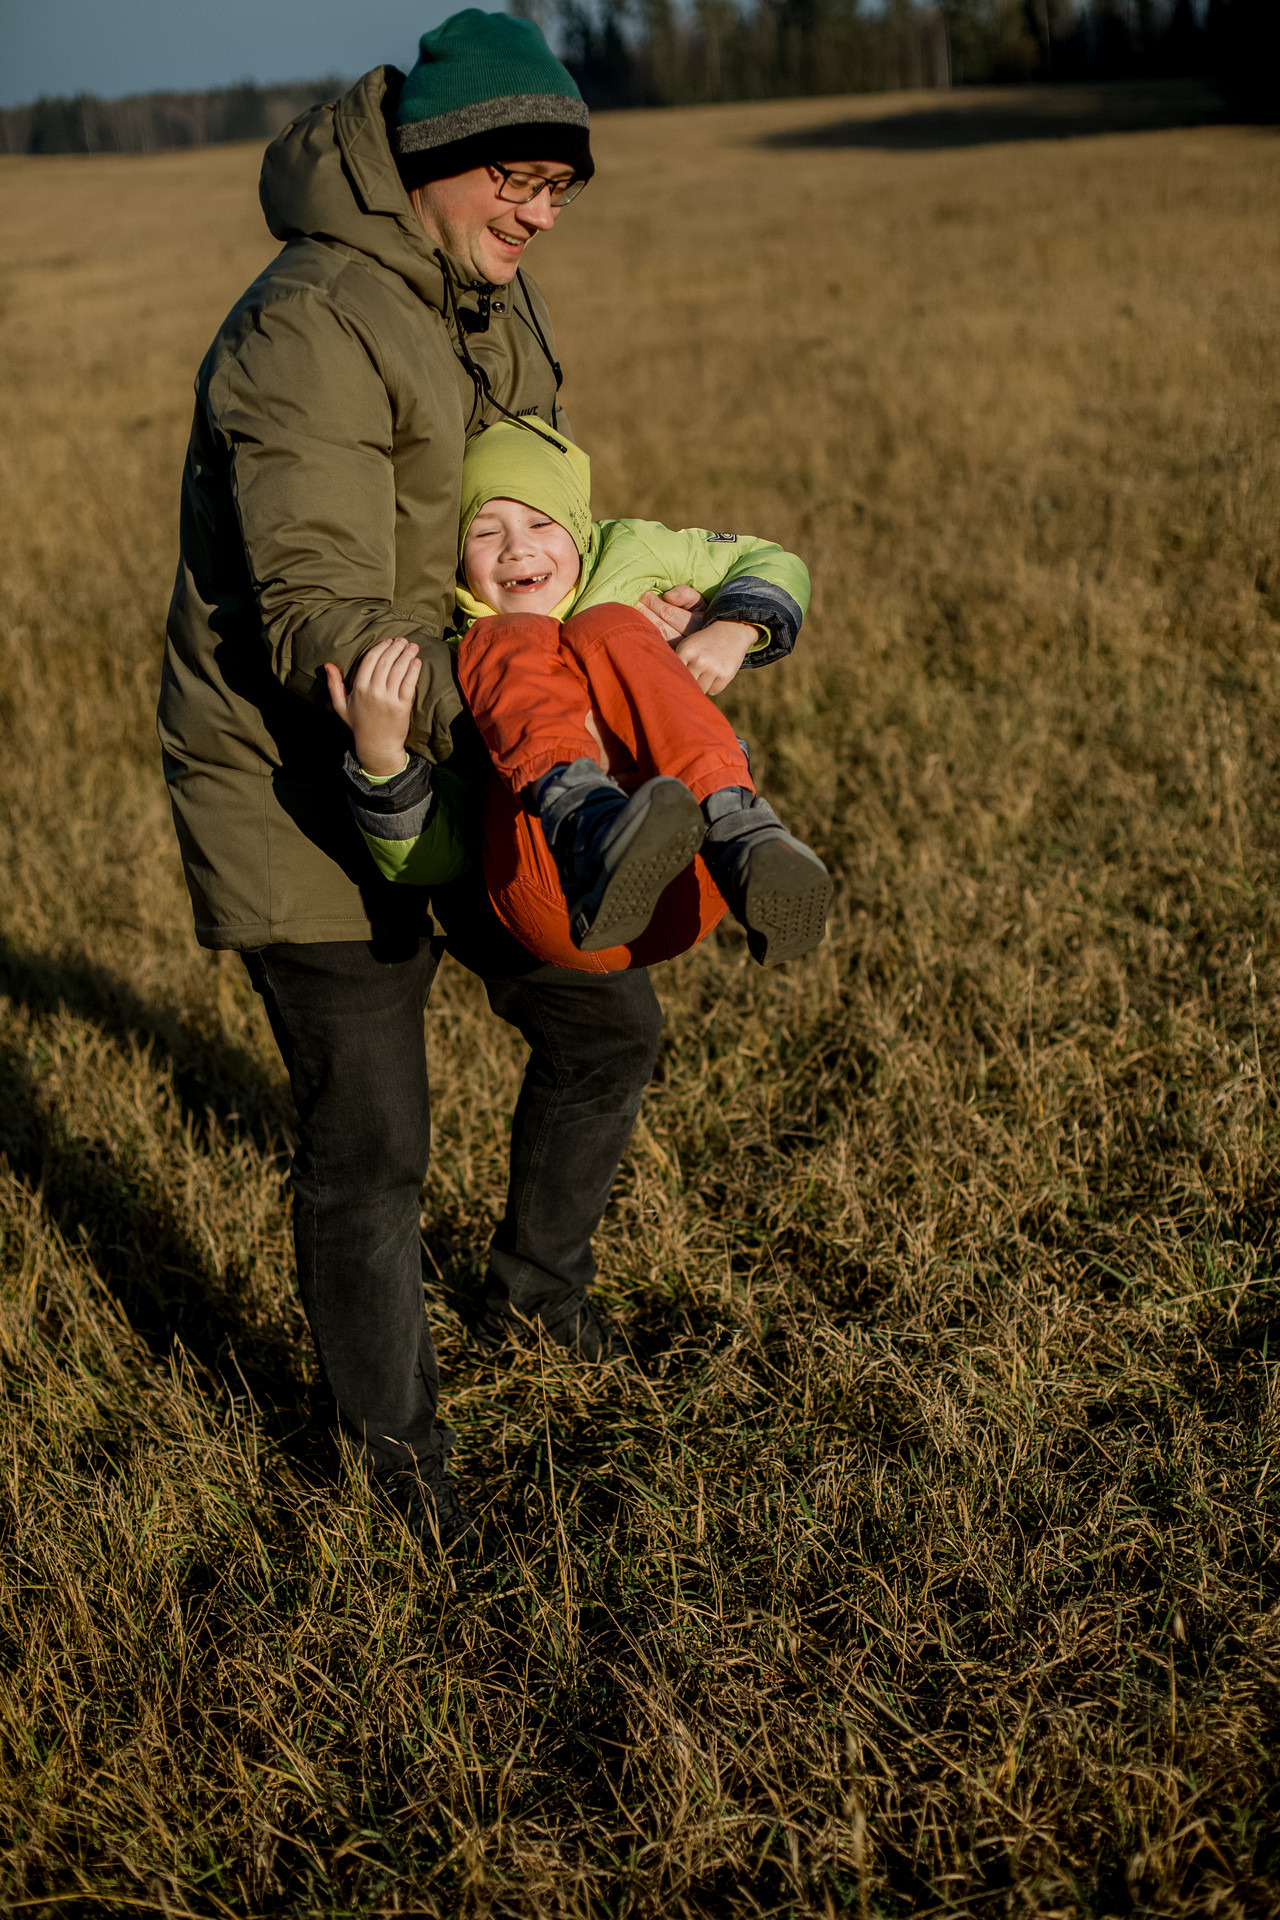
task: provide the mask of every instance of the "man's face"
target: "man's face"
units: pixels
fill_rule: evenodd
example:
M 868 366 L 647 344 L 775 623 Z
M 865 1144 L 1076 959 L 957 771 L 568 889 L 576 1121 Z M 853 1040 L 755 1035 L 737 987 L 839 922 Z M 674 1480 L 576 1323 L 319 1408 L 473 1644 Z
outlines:
M 465 538 L 462 555 L 464 575 L 473 594 L 497 613 L 548 613 L 572 591 L 581 570 L 580 556 L 568 531 L 548 515 L 514 500 L 498 499 L 488 501 L 472 521 Z
M 504 177 L 488 165 L 414 188 L 409 196 L 424 230 L 449 256 L 476 279 L 501 286 L 513 280 L 524 250 L 538 231 L 553 227 L 560 210 L 552 205 L 549 192 L 540 191 L 535 199 L 517 205 L 498 196 Z M 510 162 L 510 170 L 560 183 L 573 178 L 573 169 L 558 161 Z

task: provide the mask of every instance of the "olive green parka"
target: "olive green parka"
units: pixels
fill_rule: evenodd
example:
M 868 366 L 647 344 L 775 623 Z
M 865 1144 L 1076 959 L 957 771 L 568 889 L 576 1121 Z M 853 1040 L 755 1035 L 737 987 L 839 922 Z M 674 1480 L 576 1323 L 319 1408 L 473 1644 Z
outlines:
M 427 924 L 423 890 L 389 885 L 376 871 L 346 804 L 341 765 L 349 735 L 328 708 L 323 666 L 333 660 L 345 674 L 375 641 L 401 633 L 417 641 L 424 661 L 409 744 L 431 761 L 449 758 L 451 724 L 461 709 L 443 633 L 452 621 L 464 440 L 497 412 L 480 391 L 485 381 L 501 407 L 554 421 L 557 374 L 546 305 L 526 277 L 501 290 L 471 284 L 434 246 L 415 217 L 389 149 L 388 127 L 403 76 L 389 66 L 369 73 L 342 99 L 304 114 L 266 150 L 260 193 L 269 228 L 285 245 L 225 319 L 197 375 L 194 418 L 182 486 L 179 566 L 170 609 L 157 725 L 199 941 L 208 947 L 250 949 L 277 942 L 360 940 Z

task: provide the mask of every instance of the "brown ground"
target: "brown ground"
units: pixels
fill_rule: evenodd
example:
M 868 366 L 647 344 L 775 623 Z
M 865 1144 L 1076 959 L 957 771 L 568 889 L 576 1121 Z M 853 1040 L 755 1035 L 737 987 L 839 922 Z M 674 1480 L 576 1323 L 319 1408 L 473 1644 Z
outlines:
M 807 555 L 817 590 L 797 659 L 731 691 L 768 792 L 840 874 L 834 932 L 816 958 L 764 976 L 731 931 L 659 975 L 669 1042 L 600 1244 L 604 1289 L 648 1358 L 646 1373 L 480 1365 L 454 1315 L 498 1204 L 518 1050 L 467 975 L 446 968 L 428 1023 L 439 1141 L 424 1212 L 431 1298 L 465 1474 L 513 1533 L 513 1570 L 465 1602 L 362 1501 L 324 1485 L 304 1424 L 309 1363 L 289 1271 L 282 1075 L 238 964 L 196 951 L 168 821 L 151 720 L 192 371 L 219 317 L 272 249 L 256 208 L 254 151 L 2 163 L 0 1151 L 3 1449 L 0 1907 L 27 1913 L 589 1915 L 1259 1914 L 1280 1912 L 1280 1606 L 1276 1244 L 1280 829 L 1279 141 L 1165 93 L 957 98 L 953 144 L 931 98 L 781 103 L 602 119 L 599 178 L 535 265 L 556 311 L 574 426 L 596 459 L 597 508 L 772 533 Z

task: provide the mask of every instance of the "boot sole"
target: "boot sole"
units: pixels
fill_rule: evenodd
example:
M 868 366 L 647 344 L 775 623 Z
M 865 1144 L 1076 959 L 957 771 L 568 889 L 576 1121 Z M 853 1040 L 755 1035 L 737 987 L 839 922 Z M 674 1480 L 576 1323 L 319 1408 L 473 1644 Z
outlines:
M 648 805 L 606 883 L 589 925 L 579 934 L 583 910 L 574 916 L 573 933 L 576 947 L 586 954 L 630 943 L 646 930 L 664 889 L 691 863 L 701 844 L 706 827 L 698 803 L 681 781 L 664 779 L 654 785 Z
M 743 914 L 751 954 L 761 965 L 774 966 L 815 949 L 823 937 L 833 889 L 830 875 L 814 857 L 801 852 L 781 839 L 763 841 L 751 854 Z

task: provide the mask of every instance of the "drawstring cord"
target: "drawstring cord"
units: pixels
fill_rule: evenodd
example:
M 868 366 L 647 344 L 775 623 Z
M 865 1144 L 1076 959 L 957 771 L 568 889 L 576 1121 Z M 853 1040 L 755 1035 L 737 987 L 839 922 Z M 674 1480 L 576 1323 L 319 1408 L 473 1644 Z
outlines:
M 555 382 L 555 392 L 557 397 L 563 382 L 561 366 L 553 356 L 537 315 L 533 302 L 521 270 L 517 268 L 516 281 L 524 299 L 528 314 L 527 324 L 531 325 L 543 354 L 552 370 Z M 552 427 L 558 429 L 558 412 L 557 399 L 553 396 L 552 409 Z
M 456 355 L 472 381 L 475 397 L 468 426 L 478 406 L 482 414 L 486 402 L 507 419 L 534 433 L 562 453 L 563 448 L 527 418 L 513 412 L 496 398 L 487 372 L 470 354 L 447 258 L 439 248 L 433 254 L 441 269 L 444 286 L 457 341 Z M 528 321 L 554 377 L 557 395 L 563 378 L 559 363 L 554 359 L 539 322 L 522 275 L 518 270 L 516 278 L 529 312 Z M 558 407 L 553 397 L 552 410 L 552 426 L 558 428 Z

